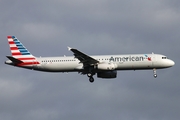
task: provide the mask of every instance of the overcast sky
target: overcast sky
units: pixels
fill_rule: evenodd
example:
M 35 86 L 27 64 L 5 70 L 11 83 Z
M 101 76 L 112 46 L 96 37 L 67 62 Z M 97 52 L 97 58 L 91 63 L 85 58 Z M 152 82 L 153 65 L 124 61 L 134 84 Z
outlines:
M 178 0 L 92 0 L 31 0 L 27 1 L 23 0 L 0 0 L 0 34 L 1 38 L 0 43 L 0 112 L 0 119 L 5 120 L 98 120 L 180 120 L 180 84 L 179 63 L 180 57 L 179 53 L 180 49 L 180 1 Z M 154 79 L 152 70 L 146 71 L 119 71 L 116 79 L 105 80 L 95 77 L 95 83 L 90 83 L 86 75 L 80 75 L 77 73 L 47 73 L 28 70 L 5 65 L 3 61 L 7 60 L 6 55 L 10 55 L 9 45 L 6 39 L 7 35 L 15 35 L 28 49 L 34 56 L 61 56 L 65 55 L 69 56 L 74 54 L 67 50 L 67 46 L 76 48 L 89 55 L 104 54 L 115 54 L 148 53 L 152 52 L 166 55 L 177 63 L 171 68 L 157 71 L 158 77 Z

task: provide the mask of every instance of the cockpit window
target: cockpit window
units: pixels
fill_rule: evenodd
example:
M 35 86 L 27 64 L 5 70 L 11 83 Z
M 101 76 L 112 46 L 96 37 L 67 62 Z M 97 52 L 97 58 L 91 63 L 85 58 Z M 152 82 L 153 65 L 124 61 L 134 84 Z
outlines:
M 162 59 L 167 59 L 167 57 L 162 57 Z

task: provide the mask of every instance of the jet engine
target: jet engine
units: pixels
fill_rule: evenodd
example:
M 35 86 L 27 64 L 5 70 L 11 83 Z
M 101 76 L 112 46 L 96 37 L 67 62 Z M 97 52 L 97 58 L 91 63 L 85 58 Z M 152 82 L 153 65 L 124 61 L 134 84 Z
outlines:
M 102 70 L 114 70 L 116 67 L 116 65 L 112 63 L 101 63 L 97 65 L 97 69 Z
M 117 71 L 115 70 L 111 71 L 108 71 L 98 72 L 97 75 L 98 78 L 116 78 L 117 76 Z

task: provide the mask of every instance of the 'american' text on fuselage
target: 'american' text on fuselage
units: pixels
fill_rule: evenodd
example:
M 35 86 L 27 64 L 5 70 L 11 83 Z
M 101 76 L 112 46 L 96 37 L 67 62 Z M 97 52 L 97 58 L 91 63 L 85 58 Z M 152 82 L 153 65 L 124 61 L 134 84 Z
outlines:
M 114 62 L 121 62 L 134 61 L 144 61 L 144 57 L 142 56 L 130 56 L 128 57 L 112 57 L 108 60 L 111 62 L 111 61 Z

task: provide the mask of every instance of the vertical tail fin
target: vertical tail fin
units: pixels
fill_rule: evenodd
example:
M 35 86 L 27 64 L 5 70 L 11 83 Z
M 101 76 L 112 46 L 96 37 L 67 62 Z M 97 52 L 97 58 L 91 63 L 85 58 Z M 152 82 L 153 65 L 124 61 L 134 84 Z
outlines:
M 36 64 L 40 63 L 36 61 L 36 59 L 25 47 L 15 36 L 7 36 L 8 41 L 10 46 L 11 54 L 12 52 L 12 57 L 23 62 L 22 66 L 23 65 L 29 65 Z
M 15 36 L 7 36 L 10 47 L 10 49 L 13 57 L 14 55 L 14 57 L 17 56 L 23 56 L 24 55 L 29 56 L 33 56 L 25 47 Z

